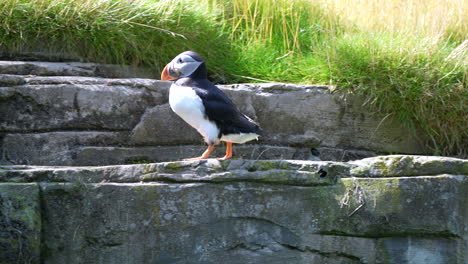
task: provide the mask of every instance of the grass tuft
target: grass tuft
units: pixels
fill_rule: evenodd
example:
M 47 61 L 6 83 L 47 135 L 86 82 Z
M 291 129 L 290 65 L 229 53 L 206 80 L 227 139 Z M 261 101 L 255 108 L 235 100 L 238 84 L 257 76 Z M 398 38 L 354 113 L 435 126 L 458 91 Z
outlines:
M 333 43 L 332 52 L 329 56 L 330 63 L 328 68 L 331 78 L 340 86 L 340 90 L 362 95 L 366 97 L 368 103 L 375 111 L 387 113 L 403 122 L 406 126 L 420 128 L 429 138 L 428 144 L 434 149 L 434 154 L 450 154 L 464 156 L 467 145 L 466 119 L 467 113 L 466 103 L 468 96 L 466 85 L 467 72 L 466 67 L 466 56 L 452 57 L 455 46 L 448 41 L 444 43 L 435 43 L 422 39 L 413 43 L 404 36 L 368 36 L 364 35 L 345 36 Z

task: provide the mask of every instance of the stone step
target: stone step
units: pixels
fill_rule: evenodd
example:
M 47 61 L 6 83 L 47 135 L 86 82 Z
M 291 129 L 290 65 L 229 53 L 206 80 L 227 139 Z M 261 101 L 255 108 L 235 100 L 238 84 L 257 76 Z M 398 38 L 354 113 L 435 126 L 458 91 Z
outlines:
M 463 177 L 468 174 L 468 160 L 446 157 L 430 156 L 389 155 L 366 158 L 359 160 L 346 162 L 324 161 L 289 160 L 224 160 L 212 159 L 192 161 L 176 161 L 157 163 L 104 166 L 46 166 L 24 165 L 0 165 L 0 182 L 27 182 L 36 181 L 88 183 L 113 182 L 125 183 L 147 181 L 194 182 L 227 181 L 240 181 L 267 182 L 271 181 L 279 184 L 303 186 L 321 185 L 325 182 L 335 184 L 338 179 L 347 178 L 393 178 L 424 177 L 444 174 Z M 284 172 L 282 175 L 277 172 Z
M 51 62 L 29 61 L 0 61 L 0 74 L 25 75 L 48 76 L 80 76 L 95 77 L 118 78 L 157 78 L 159 75 L 155 73 L 148 72 L 143 70 L 128 66 L 124 66 L 108 64 L 85 63 L 79 62 Z
M 1 163 L 17 164 L 83 166 L 98 165 L 106 165 L 170 161 L 199 156 L 206 148 L 206 144 L 200 140 L 196 145 L 182 143 L 178 145 L 158 145 L 142 146 L 130 145 L 131 133 L 126 131 L 116 132 L 94 131 L 61 131 L 59 132 L 27 133 L 8 133 L 0 136 L 3 150 Z M 360 159 L 377 155 L 377 153 L 364 150 L 321 147 L 314 148 L 274 145 L 261 141 L 241 145 L 235 144 L 233 148 L 234 159 L 284 159 L 346 161 Z M 225 147 L 224 143 L 216 147 L 212 157 L 224 157 Z

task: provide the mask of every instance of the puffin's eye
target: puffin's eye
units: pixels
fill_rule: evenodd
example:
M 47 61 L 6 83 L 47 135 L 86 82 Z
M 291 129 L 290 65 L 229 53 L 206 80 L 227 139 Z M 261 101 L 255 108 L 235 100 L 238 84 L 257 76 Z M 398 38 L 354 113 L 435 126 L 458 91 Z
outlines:
M 178 61 L 178 63 L 183 63 L 183 62 L 182 58 L 179 58 Z

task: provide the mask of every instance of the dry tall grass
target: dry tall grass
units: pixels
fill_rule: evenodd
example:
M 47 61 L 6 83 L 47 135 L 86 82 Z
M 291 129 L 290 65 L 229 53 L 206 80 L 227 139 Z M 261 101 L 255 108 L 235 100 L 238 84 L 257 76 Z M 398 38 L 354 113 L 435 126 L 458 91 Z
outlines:
M 381 0 L 377 1 L 353 0 L 327 0 L 323 2 L 327 9 L 332 10 L 341 16 L 355 23 L 361 28 L 366 28 L 374 31 L 395 32 L 402 32 L 410 34 L 418 34 L 422 36 L 438 39 L 442 37 L 452 37 L 459 41 L 468 37 L 468 1 L 464 0 Z

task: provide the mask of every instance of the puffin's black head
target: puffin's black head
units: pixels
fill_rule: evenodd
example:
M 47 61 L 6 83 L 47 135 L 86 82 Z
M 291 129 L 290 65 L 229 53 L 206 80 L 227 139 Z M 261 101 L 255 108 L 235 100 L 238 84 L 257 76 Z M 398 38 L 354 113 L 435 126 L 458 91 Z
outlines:
M 207 79 L 207 73 L 205 63 L 199 54 L 192 51 L 185 51 L 177 56 L 168 64 L 164 68 L 161 75 L 161 80 L 172 80 L 187 77 L 198 79 Z

